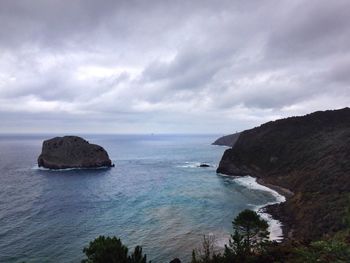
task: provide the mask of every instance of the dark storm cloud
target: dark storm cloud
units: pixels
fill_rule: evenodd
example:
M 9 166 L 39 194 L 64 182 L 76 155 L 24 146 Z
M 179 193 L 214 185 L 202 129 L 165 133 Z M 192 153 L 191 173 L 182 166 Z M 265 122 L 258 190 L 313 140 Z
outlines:
M 298 1 L 287 8 L 281 13 L 280 21 L 272 31 L 268 41 L 269 52 L 272 54 L 280 55 L 282 59 L 289 58 L 294 58 L 299 55 L 301 60 L 310 58 L 315 59 L 315 55 L 323 57 L 345 52 L 348 53 L 348 48 L 350 41 L 349 15 L 348 11 L 350 7 L 350 2 L 345 0 L 339 0 L 331 3 L 328 1 L 319 1 L 314 0 L 310 1 Z
M 338 108 L 348 106 L 350 99 L 349 85 L 350 45 L 350 19 L 347 13 L 350 8 L 350 1 L 276 1 L 137 1 L 87 0 L 67 1 L 57 0 L 15 1 L 3 0 L 0 5 L 0 118 L 7 126 L 3 131 L 27 128 L 35 131 L 47 131 L 47 126 L 57 121 L 57 130 L 80 130 L 96 132 L 103 123 L 103 132 L 179 132 L 192 131 L 213 132 L 221 125 L 223 131 L 239 130 L 276 118 L 330 108 Z M 24 120 L 20 126 L 15 120 Z
M 235 53 L 235 52 L 225 47 L 223 49 L 211 50 L 197 50 L 195 46 L 191 48 L 184 51 L 180 50 L 170 62 L 161 62 L 157 61 L 150 64 L 143 72 L 141 81 L 158 84 L 165 88 L 167 90 L 174 92 L 181 90 L 189 90 L 202 89 L 213 80 L 214 76 L 223 68 L 230 66 L 230 59 Z
M 0 17 L 0 21 L 2 25 L 1 36 L 1 44 L 5 47 L 9 47 L 6 45 L 17 46 L 25 46 L 28 42 L 31 44 L 42 44 L 51 47 L 51 45 L 69 44 L 76 45 L 75 41 L 77 41 L 88 32 L 94 31 L 103 22 L 103 18 L 113 13 L 118 2 L 116 1 L 65 1 L 55 0 L 17 1 L 5 0 L 1 2 Z

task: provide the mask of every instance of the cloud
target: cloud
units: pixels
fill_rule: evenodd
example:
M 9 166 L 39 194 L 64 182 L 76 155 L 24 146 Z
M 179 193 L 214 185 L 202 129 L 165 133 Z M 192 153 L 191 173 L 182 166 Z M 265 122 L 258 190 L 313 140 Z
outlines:
M 276 24 L 268 40 L 269 52 L 277 56 L 281 56 L 281 60 L 287 57 L 294 59 L 298 56 L 300 60 L 313 59 L 317 59 L 320 55 L 321 57 L 332 56 L 343 52 L 348 53 L 347 47 L 350 43 L 350 30 L 348 26 L 349 20 L 347 11 L 350 7 L 350 2 L 343 0 L 337 1 L 337 3 L 331 4 L 326 1 L 295 1 L 288 9 L 284 9 L 281 13 L 280 23 Z
M 55 130 L 59 132 L 81 131 L 88 132 L 208 132 L 229 132 L 249 128 L 276 118 L 308 113 L 312 111 L 349 106 L 350 97 L 349 84 L 350 47 L 349 17 L 346 12 L 350 7 L 349 1 L 302 1 L 284 2 L 272 0 L 256 1 L 95 1 L 91 0 L 65 1 L 54 0 L 22 1 L 3 0 L 0 5 L 0 119 L 4 125 L 0 132 L 33 131 L 48 132 L 56 121 Z

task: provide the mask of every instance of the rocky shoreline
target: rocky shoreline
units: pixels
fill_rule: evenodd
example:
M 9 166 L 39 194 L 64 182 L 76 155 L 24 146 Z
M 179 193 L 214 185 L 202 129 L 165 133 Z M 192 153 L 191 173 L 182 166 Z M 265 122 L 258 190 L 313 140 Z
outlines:
M 277 192 L 281 195 L 285 197 L 287 199 L 291 198 L 294 194 L 292 191 L 286 188 L 276 185 L 270 183 L 266 183 L 262 178 L 257 178 L 257 183 L 258 183 L 271 189 Z
M 274 219 L 280 221 L 281 223 L 282 234 L 283 236 L 281 242 L 285 242 L 292 238 L 293 235 L 292 224 L 290 221 L 290 215 L 287 215 L 281 212 L 280 206 L 283 206 L 284 202 L 276 204 L 268 205 L 267 205 L 260 209 L 264 212 L 270 215 Z M 294 194 L 292 191 L 286 188 L 276 185 L 269 183 L 263 182 L 265 181 L 261 178 L 257 178 L 257 183 L 275 191 L 286 198 L 286 201 L 291 198 Z
M 282 242 L 285 238 L 283 228 L 284 222 L 281 221 L 279 217 L 268 212 L 266 208 L 273 205 L 280 205 L 286 201 L 286 197 L 282 193 L 275 190 L 269 187 L 258 182 L 258 177 L 253 177 L 249 175 L 243 176 L 228 176 L 233 178 L 236 182 L 250 189 L 255 190 L 260 190 L 265 192 L 269 192 L 275 197 L 275 201 L 269 202 L 265 204 L 255 207 L 254 210 L 259 213 L 261 217 L 267 221 L 269 225 L 270 236 L 270 240 L 273 241 Z
M 308 241 L 317 240 L 325 236 L 331 236 L 345 228 L 344 217 L 346 213 L 345 209 L 348 205 L 348 194 L 350 190 L 350 182 L 348 178 L 350 170 L 350 108 L 343 109 L 315 112 L 304 116 L 287 118 L 266 123 L 258 127 L 241 132 L 233 147 L 226 150 L 223 155 L 217 170 L 218 173 L 234 176 L 250 175 L 259 178 L 258 182 L 278 192 L 287 198 L 286 202 L 276 205 L 267 206 L 264 210 L 283 223 L 284 237 L 299 241 Z

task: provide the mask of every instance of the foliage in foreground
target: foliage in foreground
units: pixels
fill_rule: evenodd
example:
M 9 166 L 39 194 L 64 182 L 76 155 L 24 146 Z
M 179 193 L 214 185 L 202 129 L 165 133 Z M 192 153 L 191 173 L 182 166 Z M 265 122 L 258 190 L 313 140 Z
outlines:
M 268 229 L 268 223 L 255 212 L 250 210 L 244 210 L 236 217 L 232 223 L 234 232 L 229 241 L 229 246 L 225 245 L 225 250 L 223 255 L 215 251 L 215 241 L 213 237 L 204 237 L 202 245 L 202 249 L 193 250 L 192 255 L 192 263 L 199 263 L 236 262 L 254 262 L 257 257 L 261 260 L 260 256 L 262 255 L 266 247 L 269 243 L 268 238 L 269 234 Z
M 146 255 L 142 255 L 142 247 L 136 246 L 133 252 L 128 256 L 128 248 L 122 244 L 121 240 L 115 237 L 110 237 L 100 236 L 90 243 L 89 246 L 84 248 L 83 251 L 86 255 L 87 259 L 82 260 L 82 263 L 147 263 Z
M 311 262 L 326 263 L 332 262 L 333 263 L 346 263 L 350 262 L 350 246 L 344 242 L 331 239 L 332 240 L 326 240 L 313 242 L 307 246 L 303 246 L 295 248 L 292 258 L 291 257 L 290 262 L 297 263 Z
M 244 210 L 232 221 L 233 229 L 233 233 L 229 241 L 229 245 L 226 245 L 223 253 L 217 250 L 214 236 L 204 236 L 201 248 L 193 250 L 191 263 L 346 263 L 350 262 L 350 231 L 338 232 L 338 236 L 319 241 L 315 241 L 307 244 L 296 243 L 292 242 L 280 244 L 268 240 L 269 235 L 267 222 L 261 218 L 256 212 L 248 210 Z M 100 236 L 90 243 L 83 251 L 87 257 L 81 263 L 147 263 L 146 255 L 143 254 L 140 246 L 135 247 L 134 251 L 129 256 L 127 247 L 122 244 L 121 240 L 115 237 L 108 237 Z M 181 263 L 180 259 L 176 258 L 170 262 Z M 349 213 L 349 224 L 350 226 L 350 211 Z

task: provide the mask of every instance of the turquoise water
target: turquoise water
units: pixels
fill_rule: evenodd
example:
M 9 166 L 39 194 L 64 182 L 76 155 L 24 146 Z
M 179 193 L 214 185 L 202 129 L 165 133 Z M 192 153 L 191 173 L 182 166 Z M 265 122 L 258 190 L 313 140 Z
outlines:
M 225 148 L 209 145 L 219 136 L 213 135 L 87 135 L 83 137 L 92 143 L 100 144 L 107 150 L 116 167 L 108 170 L 85 170 L 53 171 L 41 170 L 36 167 L 36 158 L 40 153 L 42 140 L 53 136 L 4 136 L 0 137 L 0 262 L 79 262 L 84 257 L 82 248 L 99 235 L 116 235 L 131 248 L 136 245 L 142 245 L 145 252 L 153 262 L 168 262 L 176 256 L 185 262 L 189 260 L 193 248 L 198 247 L 204 234 L 214 234 L 220 246 L 226 240 L 231 231 L 231 220 L 242 210 L 275 201 L 275 197 L 267 191 L 250 189 L 231 178 L 221 176 L 216 174 L 215 170 Z M 198 168 L 197 165 L 202 162 L 210 164 L 211 168 Z

